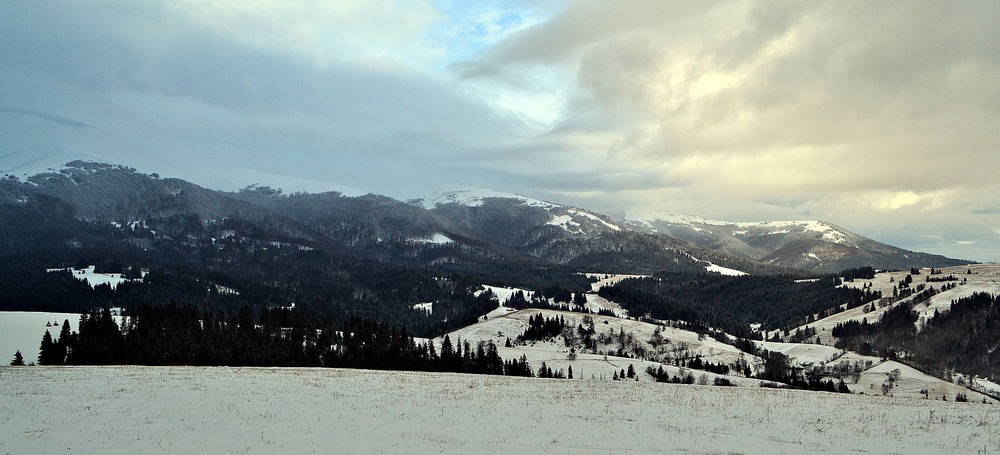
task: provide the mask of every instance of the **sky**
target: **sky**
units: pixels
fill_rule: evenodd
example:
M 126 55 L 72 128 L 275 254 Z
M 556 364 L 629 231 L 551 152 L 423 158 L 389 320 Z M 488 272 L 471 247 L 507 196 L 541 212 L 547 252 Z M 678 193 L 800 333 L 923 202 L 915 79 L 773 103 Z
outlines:
M 790 1 L 459 1 L 98 0 L 80 1 L 2 2 L 0 16 L 0 174 L 81 158 L 131 166 L 142 172 L 186 179 L 210 188 L 232 190 L 257 182 L 295 192 L 352 188 L 406 199 L 429 195 L 437 188 L 484 187 L 585 208 L 619 218 L 650 217 L 663 210 L 728 221 L 823 220 L 897 247 L 981 261 L 1000 258 L 1000 2 Z

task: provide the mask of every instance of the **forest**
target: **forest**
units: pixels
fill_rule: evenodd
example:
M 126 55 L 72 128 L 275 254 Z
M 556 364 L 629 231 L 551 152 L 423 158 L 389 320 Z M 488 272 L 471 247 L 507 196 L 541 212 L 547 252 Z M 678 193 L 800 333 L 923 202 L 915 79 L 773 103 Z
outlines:
M 836 347 L 853 350 L 866 355 L 876 355 L 900 361 L 943 378 L 948 378 L 953 371 L 994 378 L 1000 376 L 1000 352 L 996 352 L 1000 344 L 1000 296 L 994 296 L 987 293 L 977 293 L 970 296 L 952 301 L 948 311 L 937 312 L 927 320 L 921 330 L 916 330 L 917 316 L 912 301 L 902 303 L 885 313 L 878 323 L 859 322 L 845 323 L 834 328 L 833 335 L 840 337 Z
M 750 324 L 763 323 L 765 329 L 782 328 L 804 324 L 811 315 L 842 305 L 853 306 L 878 298 L 878 294 L 845 287 L 836 287 L 839 282 L 833 275 L 814 281 L 798 281 L 790 276 L 749 276 L 731 277 L 707 273 L 674 273 L 662 272 L 653 277 L 627 279 L 613 287 L 602 287 L 599 292 L 602 297 L 618 303 L 635 315 L 647 315 L 653 318 L 667 320 L 680 320 L 702 326 L 719 328 L 739 337 L 750 337 Z
M 370 319 L 351 317 L 338 322 L 328 317 L 309 317 L 290 309 L 263 309 L 258 313 L 245 306 L 234 314 L 171 303 L 167 305 L 146 305 L 138 307 L 119 325 L 109 310 L 95 310 L 81 316 L 77 331 L 72 331 L 69 321 L 64 321 L 59 334 L 54 337 L 47 330 L 41 341 L 38 359 L 40 365 L 165 365 L 362 368 L 368 369 L 452 372 L 501 375 L 532 376 L 533 372 L 526 358 L 503 360 L 492 343 L 469 343 L 444 337 L 440 353 L 431 342 L 417 343 L 407 330 Z

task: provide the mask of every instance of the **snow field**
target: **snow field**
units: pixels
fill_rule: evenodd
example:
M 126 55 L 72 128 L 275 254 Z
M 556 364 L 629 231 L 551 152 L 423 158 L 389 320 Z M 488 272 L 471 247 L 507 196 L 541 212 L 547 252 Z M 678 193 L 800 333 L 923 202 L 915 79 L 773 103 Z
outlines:
M 135 453 L 436 453 L 769 453 L 905 453 L 909 454 L 972 453 L 979 450 L 1000 451 L 1000 411 L 993 405 L 751 388 L 734 388 L 624 382 L 608 382 L 359 370 L 164 367 L 0 367 L 0 453 L 45 453 L 72 452 L 114 454 Z
M 841 356 L 845 352 L 831 346 L 801 343 L 763 342 L 759 341 L 754 344 L 773 352 L 779 352 L 789 357 L 791 362 L 799 364 L 806 364 L 810 363 L 815 364 L 826 363 Z
M 742 276 L 749 275 L 745 272 L 741 271 L 713 264 L 714 263 L 709 262 L 705 269 L 709 272 L 718 273 L 725 276 Z
M 32 312 L 20 312 L 0 311 L 0 365 L 8 365 L 14 357 L 16 351 L 21 351 L 26 364 L 37 361 L 42 338 L 47 329 L 54 339 L 58 338 L 63 321 L 69 320 L 73 332 L 77 330 L 81 314 L 68 313 Z M 48 328 L 46 324 L 54 324 Z

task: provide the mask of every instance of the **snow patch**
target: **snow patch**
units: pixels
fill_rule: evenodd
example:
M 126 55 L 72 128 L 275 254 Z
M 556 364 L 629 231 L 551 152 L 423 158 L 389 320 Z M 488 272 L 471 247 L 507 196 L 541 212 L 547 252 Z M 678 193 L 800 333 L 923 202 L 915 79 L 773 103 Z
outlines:
M 546 224 L 560 227 L 569 232 L 574 233 L 579 233 L 583 231 L 580 228 L 580 223 L 576 222 L 571 216 L 567 215 L 558 215 L 549 220 Z
M 95 266 L 92 265 L 80 270 L 69 268 L 58 268 L 46 269 L 47 272 L 51 272 L 68 271 L 72 273 L 73 277 L 79 280 L 87 280 L 88 284 L 93 287 L 103 284 L 107 284 L 114 289 L 120 284 L 127 281 L 141 281 L 141 279 L 130 279 L 124 278 L 122 274 L 118 273 L 95 273 Z M 144 270 L 141 277 L 145 277 L 146 273 Z
M 412 309 L 417 310 L 424 311 L 429 314 L 433 312 L 433 302 L 426 302 L 424 303 L 420 303 L 413 305 Z
M 569 209 L 568 212 L 574 215 L 582 216 L 603 225 L 608 228 L 615 231 L 619 231 L 622 229 L 615 224 L 609 223 L 603 219 L 593 214 L 586 212 L 574 209 Z
M 729 268 L 713 264 L 710 261 L 706 267 L 707 271 L 721 274 L 725 276 L 743 276 L 748 275 L 748 273 L 734 269 Z
M 215 290 L 218 294 L 235 295 L 239 295 L 238 291 L 232 288 L 216 284 L 213 284 Z
M 425 244 L 431 244 L 442 245 L 454 243 L 453 239 L 444 234 L 440 233 L 434 233 L 431 237 L 427 238 L 414 238 L 407 240 L 412 243 Z

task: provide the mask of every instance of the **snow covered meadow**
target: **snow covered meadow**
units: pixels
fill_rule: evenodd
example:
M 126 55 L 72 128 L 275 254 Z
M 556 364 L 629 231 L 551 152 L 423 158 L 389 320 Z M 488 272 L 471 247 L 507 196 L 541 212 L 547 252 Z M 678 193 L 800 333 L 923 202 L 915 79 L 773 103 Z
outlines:
M 39 353 L 40 343 L 45 332 L 47 329 L 54 338 L 59 336 L 61 324 L 68 319 L 73 330 L 77 330 L 80 314 L 43 312 L 22 312 L 0 311 L 0 361 L 6 366 L 13 358 L 16 351 L 20 351 L 24 358 L 25 363 L 36 361 Z
M 486 453 L 856 453 L 1000 453 L 1000 406 L 981 404 L 753 388 L 708 387 L 621 381 L 554 380 L 454 374 L 323 369 L 147 367 L 0 367 L 0 453 Z

